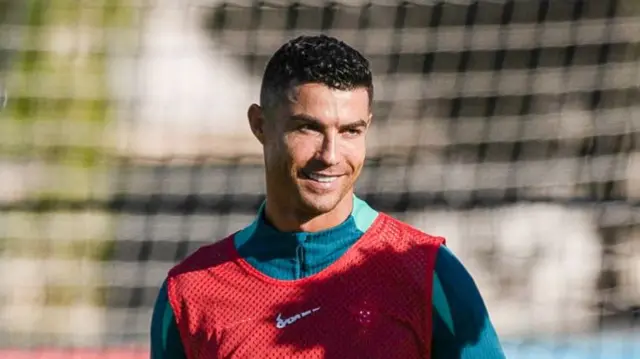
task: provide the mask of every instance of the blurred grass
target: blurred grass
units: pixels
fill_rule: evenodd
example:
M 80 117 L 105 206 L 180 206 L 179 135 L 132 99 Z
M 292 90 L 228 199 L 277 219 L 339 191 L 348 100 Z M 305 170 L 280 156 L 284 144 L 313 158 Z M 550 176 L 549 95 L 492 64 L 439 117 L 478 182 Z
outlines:
M 109 195 L 108 175 L 112 168 L 109 151 L 112 134 L 108 132 L 115 119 L 111 116 L 107 72 L 109 57 L 108 41 L 110 29 L 125 30 L 130 23 L 132 11 L 125 0 L 109 0 L 85 2 L 74 0 L 19 0 L 24 1 L 24 19 L 11 19 L 11 22 L 27 26 L 15 27 L 15 31 L 22 31 L 20 49 L 12 57 L 6 80 L 10 98 L 6 109 L 0 113 L 0 165 L 9 165 L 10 170 L 19 174 L 16 193 L 11 196 L 11 201 L 32 200 L 71 200 L 106 199 Z M 63 213 L 55 211 L 39 213 L 11 211 L 0 212 L 0 253 L 5 259 L 27 259 L 19 263 L 30 268 L 15 268 L 20 278 L 14 288 L 4 288 L 8 300 L 0 308 L 0 312 L 11 312 L 13 306 L 33 305 L 34 312 L 10 317 L 39 324 L 33 328 L 23 329 L 44 335 L 60 330 L 61 324 L 52 313 L 49 318 L 42 307 L 102 306 L 101 274 L 96 266 L 86 266 L 81 263 L 99 263 L 111 256 L 113 245 L 112 222 L 110 213 L 88 212 Z M 47 271 L 47 259 L 69 262 L 57 273 L 38 273 L 38 269 Z M 99 329 L 100 323 L 86 323 L 89 333 Z M 83 328 L 74 328 L 69 332 L 82 334 Z M 11 330 L 10 320 L 0 325 Z M 31 304 L 22 298 L 34 298 Z
M 108 28 L 122 27 L 128 11 L 119 1 L 95 2 L 92 6 L 80 5 L 75 1 L 61 1 L 29 0 L 27 6 L 27 29 L 24 35 L 25 50 L 18 53 L 9 72 L 8 85 L 11 93 L 16 93 L 2 115 L 4 124 L 15 134 L 2 149 L 2 156 L 25 157 L 40 161 L 57 168 L 44 186 L 30 189 L 23 195 L 29 199 L 70 199 L 103 198 L 109 194 L 105 181 L 93 181 L 91 177 L 103 175 L 109 164 L 106 139 L 112 138 L 106 134 L 108 123 L 114 120 L 109 116 L 109 100 L 106 75 L 107 57 L 104 38 L 105 32 Z M 94 98 L 75 96 L 87 93 L 93 94 Z

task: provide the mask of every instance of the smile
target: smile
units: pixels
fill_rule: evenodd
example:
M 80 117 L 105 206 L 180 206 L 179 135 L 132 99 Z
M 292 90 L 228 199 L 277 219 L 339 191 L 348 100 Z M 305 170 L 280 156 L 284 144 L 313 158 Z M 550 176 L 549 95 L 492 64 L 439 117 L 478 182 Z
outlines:
M 316 173 L 311 172 L 301 171 L 304 176 L 308 179 L 322 183 L 331 183 L 335 181 L 338 177 L 341 177 L 338 175 L 327 175 Z

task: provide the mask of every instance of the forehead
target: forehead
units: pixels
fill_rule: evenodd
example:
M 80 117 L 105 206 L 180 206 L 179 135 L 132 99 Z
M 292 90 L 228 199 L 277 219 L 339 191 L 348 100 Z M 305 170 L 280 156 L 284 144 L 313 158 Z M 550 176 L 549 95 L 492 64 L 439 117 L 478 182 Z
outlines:
M 369 101 L 369 96 L 366 88 L 359 88 L 351 90 L 339 90 L 333 89 L 321 84 L 305 84 L 294 87 L 289 104 L 289 110 L 293 115 L 298 114 L 303 114 L 311 116 L 325 122 L 337 121 L 342 122 L 352 121 L 361 119 L 365 120 L 368 118 L 370 110 Z

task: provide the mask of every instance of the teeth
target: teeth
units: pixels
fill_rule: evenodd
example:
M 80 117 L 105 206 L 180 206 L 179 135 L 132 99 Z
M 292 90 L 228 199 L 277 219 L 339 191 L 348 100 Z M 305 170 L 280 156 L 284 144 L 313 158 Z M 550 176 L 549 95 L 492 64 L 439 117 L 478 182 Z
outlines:
M 307 176 L 312 179 L 319 182 L 324 183 L 329 183 L 334 181 L 337 177 L 335 176 L 325 176 L 312 173 L 307 173 Z

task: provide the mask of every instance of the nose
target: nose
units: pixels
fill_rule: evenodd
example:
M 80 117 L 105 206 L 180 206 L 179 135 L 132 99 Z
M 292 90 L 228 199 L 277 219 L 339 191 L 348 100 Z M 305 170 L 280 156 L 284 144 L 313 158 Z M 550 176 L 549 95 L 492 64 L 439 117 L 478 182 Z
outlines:
M 331 166 L 335 165 L 339 163 L 339 158 L 337 148 L 337 138 L 336 134 L 328 134 L 324 136 L 324 137 L 319 153 L 319 158 L 323 164 L 327 166 Z

